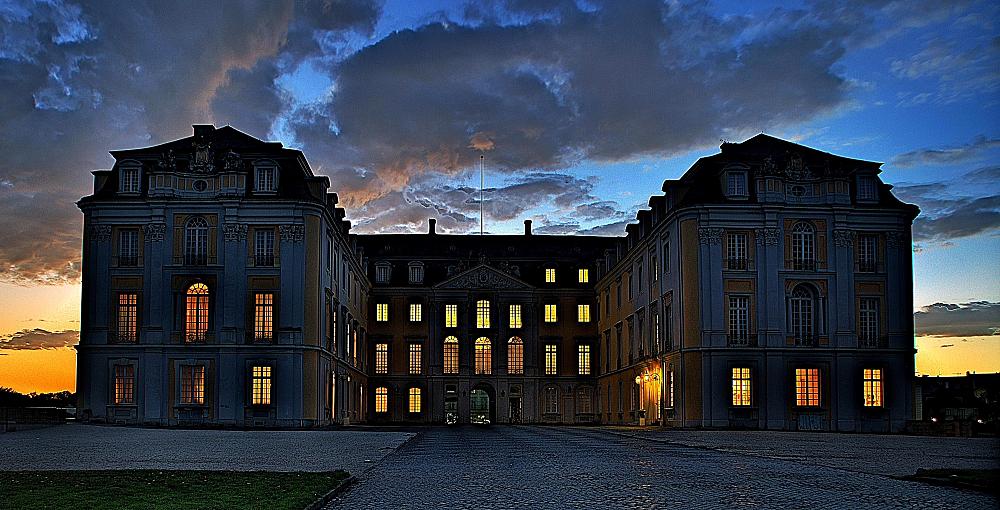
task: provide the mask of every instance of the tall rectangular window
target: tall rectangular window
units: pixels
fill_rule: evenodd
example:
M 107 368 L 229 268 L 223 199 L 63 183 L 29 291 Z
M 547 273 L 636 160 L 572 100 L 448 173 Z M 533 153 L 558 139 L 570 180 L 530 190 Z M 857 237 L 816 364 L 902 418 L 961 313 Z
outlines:
M 509 306 L 509 327 L 514 329 L 522 327 L 522 322 L 521 305 L 517 304 L 513 304 Z
M 587 323 L 591 321 L 590 308 L 590 304 L 578 304 L 578 322 L 583 323 Z
M 667 381 L 667 386 L 666 401 L 665 403 L 667 408 L 671 408 L 675 407 L 675 379 L 673 370 L 669 370 L 666 374 Z
M 578 271 L 578 283 L 589 283 L 589 269 L 585 268 L 580 268 Z
M 254 340 L 260 342 L 269 342 L 273 340 L 274 332 L 274 293 L 270 292 L 258 292 L 254 294 Z
M 734 367 L 732 370 L 732 406 L 752 406 L 751 393 L 751 371 L 749 367 Z
M 459 346 L 457 338 L 453 336 L 449 336 L 444 340 L 443 351 L 443 372 L 446 374 L 457 374 L 459 370 Z
M 556 375 L 557 373 L 558 360 L 557 353 L 557 344 L 545 344 L 545 375 Z
M 138 293 L 126 292 L 118 294 L 117 313 L 117 342 L 132 343 L 137 342 L 138 322 Z
M 135 382 L 134 365 L 129 364 L 127 365 L 114 365 L 114 404 L 134 404 L 134 386 Z
M 412 322 L 418 322 L 422 321 L 422 305 L 418 303 L 411 303 L 409 306 L 409 320 Z
M 664 349 L 661 343 L 661 338 L 659 316 L 657 313 L 653 313 L 651 322 L 653 329 L 653 339 L 656 352 L 659 352 Z
M 386 413 L 388 410 L 388 389 L 385 387 L 378 387 L 375 391 L 375 413 Z
M 882 369 L 874 368 L 876 369 L 863 369 L 863 397 L 864 407 L 883 407 L 883 386 Z
M 858 236 L 858 272 L 875 272 L 877 268 L 877 236 L 872 234 L 862 234 Z
M 376 282 L 382 284 L 389 283 L 390 279 L 391 271 L 391 266 L 386 263 L 376 265 Z
M 388 344 L 386 343 L 377 343 L 375 351 L 375 373 L 381 375 L 388 374 L 389 361 Z
M 523 374 L 524 370 L 523 363 L 523 341 L 518 337 L 512 337 L 508 343 L 508 374 L 517 375 Z
M 749 341 L 749 296 L 729 296 L 729 340 L 731 345 L 748 345 Z
M 275 181 L 275 177 L 276 169 L 273 167 L 257 167 L 255 175 L 255 191 L 271 192 L 276 190 Z
M 747 174 L 744 172 L 735 172 L 731 171 L 727 173 L 727 195 L 733 197 L 743 197 L 747 196 Z
M 557 304 L 544 304 L 544 322 L 549 323 L 553 323 L 557 322 Z
M 414 375 L 419 375 L 422 371 L 422 345 L 418 343 L 409 343 L 409 374 Z
M 122 167 L 120 171 L 121 178 L 120 187 L 120 191 L 124 193 L 138 193 L 140 190 L 140 168 L 136 166 L 130 167 Z
M 796 406 L 803 407 L 816 407 L 820 406 L 820 370 L 817 368 L 796 368 L 795 373 Z
M 450 328 L 457 327 L 458 317 L 458 305 L 454 304 L 446 304 L 445 307 L 445 326 Z
M 388 303 L 376 303 L 376 322 L 384 322 L 388 321 Z
M 875 178 L 871 176 L 859 176 L 857 179 L 857 196 L 858 200 L 875 200 L 877 197 L 876 191 Z
M 552 386 L 545 388 L 544 403 L 544 413 L 549 414 L 558 414 L 558 402 L 559 404 L 558 388 Z
M 409 388 L 409 404 L 408 409 L 410 413 L 416 414 L 421 412 L 421 392 L 420 388 Z
M 726 237 L 727 245 L 727 256 L 726 265 L 729 270 L 746 270 L 748 267 L 748 237 L 746 233 L 738 232 L 736 233 L 731 233 Z
M 650 265 L 649 263 L 650 270 L 650 275 L 651 281 L 655 283 L 658 279 L 658 272 L 659 274 L 657 263 L 657 258 L 655 253 L 650 253 Z
M 591 375 L 591 346 L 588 344 L 580 344 L 578 347 L 578 375 Z
M 271 377 L 272 367 L 268 366 L 252 366 L 252 397 L 251 401 L 252 405 L 266 406 L 271 404 L 271 387 L 272 381 Z
M 424 266 L 420 263 L 413 263 L 409 265 L 409 283 L 414 284 L 419 284 L 423 282 L 424 276 Z
M 118 265 L 133 267 L 138 265 L 138 230 L 134 229 L 124 229 L 119 231 L 119 244 Z
M 545 268 L 545 283 L 555 283 L 556 279 L 556 270 L 553 268 Z
M 258 229 L 254 231 L 254 266 L 274 266 L 274 261 L 275 235 L 274 229 Z
M 474 350 L 475 373 L 489 375 L 492 371 L 492 343 L 487 337 L 480 337 L 475 342 Z
M 858 335 L 862 346 L 876 346 L 879 342 L 879 299 L 874 297 L 864 297 L 859 299 L 859 328 Z
M 205 369 L 204 365 L 181 365 L 181 403 L 188 405 L 203 405 L 205 402 Z
M 477 315 L 477 328 L 481 329 L 490 328 L 490 302 L 487 300 L 478 300 L 476 305 Z

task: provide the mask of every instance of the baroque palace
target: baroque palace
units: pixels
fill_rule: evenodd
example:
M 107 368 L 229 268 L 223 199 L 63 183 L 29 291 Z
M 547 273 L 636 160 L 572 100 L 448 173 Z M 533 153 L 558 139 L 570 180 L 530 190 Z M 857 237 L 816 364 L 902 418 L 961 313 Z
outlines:
M 114 423 L 262 427 L 370 423 L 590 423 L 798 430 L 899 431 L 912 415 L 914 361 L 912 311 L 911 225 L 918 208 L 898 201 L 879 178 L 880 164 L 837 156 L 761 134 L 741 143 L 722 143 L 720 153 L 699 159 L 680 179 L 667 181 L 621 237 L 532 235 L 530 219 L 521 235 L 451 235 L 437 232 L 432 218 L 425 234 L 354 234 L 328 178 L 314 174 L 300 151 L 256 139 L 232 128 L 196 124 L 193 136 L 147 148 L 113 151 L 114 168 L 95 172 L 94 193 L 78 201 L 84 216 L 82 323 L 78 359 L 79 418 Z

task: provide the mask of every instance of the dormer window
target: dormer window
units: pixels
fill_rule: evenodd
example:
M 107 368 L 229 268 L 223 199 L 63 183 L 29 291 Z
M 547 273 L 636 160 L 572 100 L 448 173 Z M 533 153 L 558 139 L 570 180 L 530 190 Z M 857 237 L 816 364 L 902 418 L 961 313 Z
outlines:
M 257 192 L 263 192 L 268 193 L 277 191 L 277 167 L 271 164 L 266 164 L 262 165 L 255 165 L 255 185 L 254 190 Z
M 375 269 L 375 275 L 376 283 L 383 284 L 389 283 L 391 274 L 391 265 L 386 262 L 381 262 L 376 264 Z
M 418 262 L 411 262 L 409 265 L 409 284 L 422 284 L 424 277 L 424 267 L 422 263 Z
M 744 171 L 734 170 L 726 171 L 726 177 L 727 189 L 726 193 L 729 198 L 744 198 L 748 196 L 747 187 L 747 173 Z
M 876 192 L 875 178 L 872 176 L 857 176 L 857 199 L 865 201 L 873 201 L 877 199 Z
M 139 166 L 124 166 L 120 168 L 120 193 L 140 193 L 140 176 L 141 170 Z

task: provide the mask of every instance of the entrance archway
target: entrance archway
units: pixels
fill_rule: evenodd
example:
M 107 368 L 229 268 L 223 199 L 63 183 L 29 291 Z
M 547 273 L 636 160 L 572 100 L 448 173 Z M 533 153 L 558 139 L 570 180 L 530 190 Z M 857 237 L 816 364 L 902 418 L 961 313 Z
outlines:
M 481 384 L 473 388 L 469 393 L 470 403 L 470 422 L 474 424 L 488 424 L 495 423 L 495 397 L 493 389 L 489 385 Z

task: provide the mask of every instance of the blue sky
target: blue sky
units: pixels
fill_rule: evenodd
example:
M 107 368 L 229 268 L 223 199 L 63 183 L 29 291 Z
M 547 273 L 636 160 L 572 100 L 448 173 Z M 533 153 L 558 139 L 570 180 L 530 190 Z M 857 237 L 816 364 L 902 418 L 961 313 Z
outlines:
M 487 160 L 487 231 L 520 232 L 522 219 L 533 218 L 538 232 L 619 234 L 666 178 L 676 178 L 699 157 L 717 152 L 720 139 L 740 141 L 762 131 L 840 155 L 883 162 L 883 179 L 924 211 L 914 224 L 915 307 L 931 305 L 918 320 L 962 321 L 988 325 L 974 338 L 989 350 L 1000 352 L 989 327 L 1000 327 L 1000 67 L 999 4 L 988 0 L 933 1 L 689 2 L 570 0 L 385 1 L 251 0 L 232 5 L 135 1 L 9 0 L 0 7 L 0 227 L 0 343 L 26 328 L 73 330 L 72 310 L 48 311 L 28 298 L 57 288 L 78 293 L 81 217 L 73 202 L 91 191 L 90 171 L 111 166 L 107 150 L 149 145 L 190 135 L 192 123 L 230 124 L 248 133 L 303 149 L 315 171 L 329 176 L 358 231 L 423 231 L 428 217 L 437 217 L 439 228 L 454 232 L 478 231 L 478 155 Z

